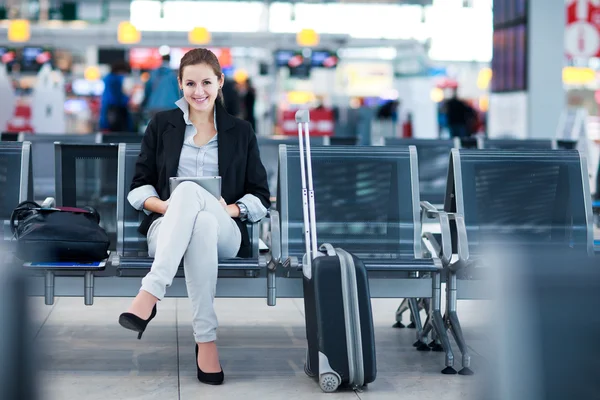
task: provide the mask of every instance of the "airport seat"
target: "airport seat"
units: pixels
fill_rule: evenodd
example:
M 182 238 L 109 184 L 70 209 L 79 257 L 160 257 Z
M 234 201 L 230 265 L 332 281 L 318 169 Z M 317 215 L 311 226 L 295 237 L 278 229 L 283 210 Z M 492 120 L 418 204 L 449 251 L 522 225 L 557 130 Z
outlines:
M 55 196 L 57 206 L 83 207 L 88 206 L 94 207 L 101 216 L 101 226 L 108 232 L 111 242 L 111 250 L 116 250 L 116 236 L 117 172 L 118 144 L 83 144 L 63 143 L 55 142 Z
M 578 141 L 576 140 L 564 140 L 558 139 L 560 140 L 556 140 L 556 142 L 557 148 L 570 150 L 577 149 Z
M 371 297 L 402 298 L 431 298 L 433 290 L 431 284 L 432 280 L 425 275 L 438 272 L 441 268 L 440 260 L 423 257 L 418 186 L 418 161 L 415 146 L 401 148 L 340 146 L 311 146 L 318 243 L 330 243 L 352 252 L 363 260 L 369 272 Z M 286 277 L 301 279 L 302 259 L 305 251 L 299 146 L 279 146 L 279 174 L 277 216 L 280 221 L 279 227 L 272 226 L 272 237 L 280 236 L 280 248 L 273 249 L 273 259 L 279 260 Z M 411 311 L 417 305 L 415 300 L 411 305 Z
M 491 149 L 514 150 L 531 150 L 535 149 L 544 150 L 557 149 L 557 144 L 555 140 L 547 139 L 498 139 L 478 138 L 478 149 Z
M 11 246 L 9 241 L 12 237 L 10 230 L 10 218 L 13 210 L 20 202 L 33 199 L 32 161 L 31 156 L 31 144 L 28 140 L 21 142 L 0 142 L 0 215 L 3 225 L 4 248 L 10 250 Z M 43 272 L 44 287 L 41 294 L 46 295 L 46 304 L 53 304 L 54 270 L 58 268 L 67 271 L 68 267 L 55 265 L 49 268 L 41 263 L 34 263 L 26 269 L 35 273 Z M 93 288 L 93 277 L 89 271 L 84 278 L 84 289 L 86 300 L 90 300 Z M 17 263 L 16 259 L 11 257 L 9 262 Z
M 7 142 L 14 142 L 18 141 L 19 133 L 13 132 L 0 132 L 0 141 Z
M 370 294 L 372 298 L 406 298 L 412 314 L 418 315 L 417 299 L 427 299 L 441 296 L 440 273 L 443 263 L 438 257 L 428 257 L 428 250 L 422 247 L 421 206 L 419 198 L 417 150 L 415 146 L 399 147 L 311 146 L 318 244 L 327 243 L 346 249 L 361 258 L 369 273 Z M 287 277 L 301 279 L 302 260 L 305 252 L 300 155 L 299 146 L 280 146 L 277 216 L 280 221 L 279 230 L 272 224 L 272 236 L 280 235 L 280 248 L 272 249 L 273 259 L 280 260 L 281 270 Z M 443 243 L 447 248 L 451 247 L 449 227 L 446 223 L 446 228 L 441 230 Z M 452 355 L 447 352 L 446 363 L 450 366 L 454 365 Z M 448 338 L 442 334 L 437 340 L 448 343 Z M 421 331 L 420 319 L 415 319 L 416 328 Z
M 109 143 L 116 144 L 123 143 L 140 144 L 143 136 L 135 133 L 129 133 L 123 132 L 125 133 L 104 133 L 98 134 L 97 141 L 98 143 L 111 144 Z
M 450 150 L 454 148 L 460 148 L 461 144 L 460 140 L 415 139 L 393 138 L 385 138 L 384 146 L 415 146 L 417 150 L 419 165 L 419 183 L 420 199 L 435 205 L 442 205 L 444 201 L 447 172 Z
M 30 141 L 32 144 L 33 176 L 34 190 L 34 198 L 39 201 L 43 201 L 46 197 L 55 197 L 54 191 L 55 187 L 54 142 L 90 144 L 96 143 L 98 137 L 94 134 L 86 134 L 82 135 L 76 134 L 66 134 L 62 135 L 52 134 L 32 134 L 20 133 L 18 139 L 20 141 Z
M 324 141 L 324 145 L 339 146 L 356 146 L 358 142 L 358 138 L 355 136 L 325 136 L 327 137 L 323 137 Z
M 55 196 L 53 202 L 55 206 L 79 207 L 92 206 L 99 212 L 101 219 L 100 224 L 107 232 L 111 241 L 110 251 L 113 252 L 116 246 L 116 204 L 117 180 L 116 169 L 113 177 L 103 173 L 107 165 L 116 165 L 118 149 L 115 145 L 64 143 L 54 142 L 54 168 Z M 98 273 L 106 269 L 106 264 L 110 265 L 109 254 L 104 262 L 84 263 L 46 263 L 42 262 L 26 264 L 26 269 L 43 275 L 45 304 L 49 305 L 54 304 L 56 280 L 65 277 L 83 279 L 84 291 L 83 289 L 84 305 L 92 305 L 94 296 L 94 280 Z
M 277 174 L 278 168 L 279 146 L 282 145 L 294 145 L 298 143 L 298 136 L 273 136 L 269 137 L 261 136 L 257 136 L 257 140 L 259 148 L 260 156 L 262 162 L 267 172 L 267 177 L 272 201 L 275 202 L 277 194 Z M 322 137 L 311 137 L 311 145 L 317 146 L 320 145 L 326 145 L 326 141 L 330 138 Z
M 475 149 L 479 147 L 480 145 L 480 139 L 476 136 L 470 136 L 468 137 L 463 137 L 459 139 L 461 144 L 460 148 L 469 149 Z
M 444 201 L 449 157 L 451 148 L 462 148 L 462 142 L 457 138 L 444 140 L 440 139 L 393 138 L 384 138 L 384 146 L 405 146 L 414 145 L 417 150 L 419 169 L 419 184 L 420 200 L 442 207 Z M 398 308 L 396 314 L 396 327 L 403 327 L 402 320 L 402 314 L 410 309 L 410 299 L 404 299 Z M 416 328 L 421 325 L 420 318 L 420 314 L 411 312 L 410 317 L 411 323 L 408 328 Z M 419 303 L 422 308 L 429 310 L 428 299 L 423 299 Z M 425 350 L 425 346 L 419 344 L 420 347 Z M 439 241 L 439 234 L 437 238 Z
M 318 243 L 330 243 L 343 248 L 364 259 L 369 270 L 383 272 L 412 271 L 433 272 L 439 270 L 433 260 L 422 258 L 419 194 L 417 186 L 417 155 L 415 147 L 401 148 L 337 146 L 327 147 L 311 146 Z M 298 146 L 281 146 L 279 157 L 278 211 L 281 222 L 281 260 L 293 258 L 301 266 L 301 258 L 305 251 L 300 163 L 300 154 Z
M 147 241 L 146 237 L 140 234 L 137 229 L 144 216 L 143 212 L 134 209 L 127 200 L 130 185 L 133 178 L 136 160 L 140 152 L 141 145 L 120 143 L 118 150 L 117 237 L 117 259 L 115 263 L 118 275 L 122 277 L 142 277 L 149 271 L 153 261 L 148 255 Z M 258 241 L 258 223 L 248 223 L 247 225 L 252 247 L 251 254 L 246 254 L 244 258 L 240 257 L 219 260 L 219 278 L 231 278 L 235 280 L 234 289 L 237 297 L 256 297 L 255 291 L 249 292 L 250 286 L 245 284 L 246 278 L 262 280 L 271 279 L 272 270 L 267 270 L 267 258 L 259 254 Z M 186 294 L 169 291 L 172 296 L 183 296 Z M 274 297 L 268 297 L 268 303 L 273 306 L 275 302 Z M 176 276 L 179 277 L 183 276 L 183 270 L 182 265 Z M 267 297 L 267 289 L 265 284 L 263 297 Z
M 452 237 L 452 251 L 445 259 L 454 254 L 458 255 L 455 262 L 445 264 L 448 275 L 447 282 L 447 297 L 444 329 L 450 329 L 463 355 L 463 366 L 468 369 L 470 361 L 468 349 L 461 330 L 456 308 L 458 298 L 477 298 L 476 294 L 468 293 L 469 284 L 458 288 L 458 280 L 476 280 L 483 276 L 495 252 L 523 251 L 544 253 L 551 249 L 594 256 L 591 201 L 585 158 L 576 150 L 475 150 L 453 149 L 451 153 L 444 213 L 449 217 Z M 434 310 L 440 306 L 433 305 Z
M 10 226 L 10 220 L 13 209 L 21 202 L 33 199 L 33 191 L 31 149 L 31 143 L 27 141 L 23 142 L 0 142 L 0 220 L 2 224 L 2 241 L 9 241 L 12 237 Z

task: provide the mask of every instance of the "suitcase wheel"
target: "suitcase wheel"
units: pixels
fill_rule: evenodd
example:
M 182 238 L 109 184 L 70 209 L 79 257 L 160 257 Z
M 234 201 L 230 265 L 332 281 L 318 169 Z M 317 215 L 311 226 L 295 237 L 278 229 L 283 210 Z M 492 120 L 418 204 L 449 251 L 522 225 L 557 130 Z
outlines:
M 320 386 L 323 392 L 330 393 L 336 391 L 340 384 L 341 383 L 339 377 L 332 373 L 325 373 L 320 376 Z

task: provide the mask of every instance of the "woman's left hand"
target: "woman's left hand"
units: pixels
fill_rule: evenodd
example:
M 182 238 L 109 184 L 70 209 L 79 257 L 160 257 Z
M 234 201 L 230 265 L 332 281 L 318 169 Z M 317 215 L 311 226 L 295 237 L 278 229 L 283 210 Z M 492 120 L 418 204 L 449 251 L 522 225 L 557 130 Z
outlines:
M 226 210 L 227 211 L 231 218 L 235 218 L 239 217 L 240 213 L 240 210 L 237 204 L 229 204 L 231 205 L 227 205 Z
M 231 204 L 227 205 L 224 199 L 222 197 L 219 201 L 223 206 L 228 214 L 231 218 L 235 218 L 239 217 L 240 213 L 240 210 L 237 204 Z

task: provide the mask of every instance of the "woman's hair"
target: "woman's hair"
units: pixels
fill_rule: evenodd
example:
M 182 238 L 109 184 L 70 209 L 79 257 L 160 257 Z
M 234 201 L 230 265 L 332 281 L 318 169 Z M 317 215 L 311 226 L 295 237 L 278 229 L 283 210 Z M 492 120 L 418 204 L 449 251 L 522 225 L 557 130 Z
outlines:
M 181 82 L 183 79 L 183 71 L 186 66 L 189 66 L 201 64 L 206 64 L 212 69 L 216 76 L 220 79 L 222 72 L 220 64 L 216 55 L 210 50 L 203 48 L 197 48 L 189 51 L 182 57 L 179 68 L 178 77 Z M 218 94 L 218 99 L 223 106 L 224 102 L 222 88 L 220 88 Z

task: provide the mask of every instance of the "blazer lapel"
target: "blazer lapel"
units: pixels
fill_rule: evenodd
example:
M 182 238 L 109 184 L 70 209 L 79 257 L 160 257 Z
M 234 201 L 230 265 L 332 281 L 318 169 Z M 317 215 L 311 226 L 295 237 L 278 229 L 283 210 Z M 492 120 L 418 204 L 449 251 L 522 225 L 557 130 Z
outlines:
M 223 106 L 218 101 L 215 102 L 218 137 L 218 157 L 219 175 L 224 178 L 229 167 L 235 155 L 236 145 L 237 139 L 233 132 L 229 131 L 234 127 L 235 123 L 233 117 L 229 115 Z
M 170 126 L 162 135 L 163 139 L 164 151 L 167 156 L 165 160 L 166 175 L 167 179 L 176 176 L 180 159 L 181 151 L 183 146 L 185 134 L 186 126 L 183 116 L 183 112 L 176 112 L 169 120 Z

